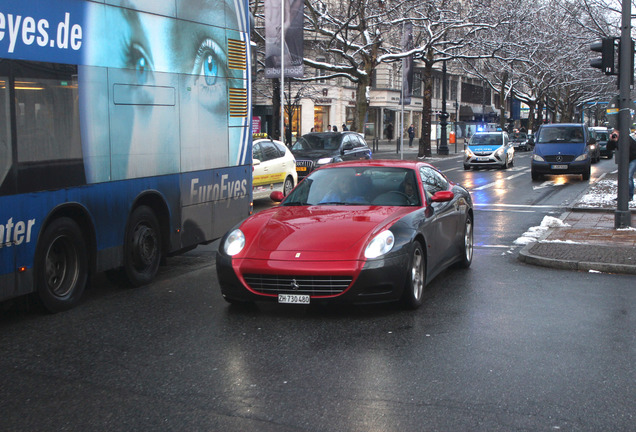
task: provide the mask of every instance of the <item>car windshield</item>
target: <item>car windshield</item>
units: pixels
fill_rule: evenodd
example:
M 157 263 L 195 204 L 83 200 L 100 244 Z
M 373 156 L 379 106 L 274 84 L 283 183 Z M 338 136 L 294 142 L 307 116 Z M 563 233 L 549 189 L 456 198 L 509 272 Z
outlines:
M 292 150 L 298 151 L 325 150 L 335 150 L 339 148 L 340 142 L 340 136 L 337 134 L 324 133 L 326 134 L 314 135 L 305 135 L 300 137 L 297 142 L 293 145 Z
M 597 131 L 596 133 L 597 137 L 597 141 L 608 141 L 609 137 L 609 133 L 606 131 Z
M 557 126 L 553 127 L 543 128 L 540 132 L 538 143 L 580 143 L 584 142 L 582 127 L 576 126 Z
M 418 184 L 416 180 L 415 172 L 411 169 L 388 167 L 340 167 L 317 170 L 304 179 L 280 205 L 285 206 L 314 205 L 365 205 L 388 206 L 419 206 L 421 202 Z
M 514 141 L 523 141 L 527 140 L 527 135 L 524 133 L 513 134 L 512 139 Z
M 502 146 L 502 134 L 475 134 L 470 140 L 468 145 L 471 146 L 483 145 Z

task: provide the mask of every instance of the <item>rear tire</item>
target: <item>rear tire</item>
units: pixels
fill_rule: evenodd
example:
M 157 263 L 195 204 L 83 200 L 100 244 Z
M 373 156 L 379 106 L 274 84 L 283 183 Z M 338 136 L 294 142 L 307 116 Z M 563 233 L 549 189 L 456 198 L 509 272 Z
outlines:
M 469 268 L 472 262 L 473 252 L 473 224 L 471 215 L 467 215 L 465 223 L 464 235 L 463 248 L 463 255 L 461 260 L 458 265 L 463 268 Z
M 130 217 L 129 223 L 126 231 L 124 243 L 124 270 L 127 278 L 131 285 L 135 287 L 147 284 L 151 282 L 157 274 L 161 259 L 162 253 L 162 246 L 159 222 L 151 208 L 146 206 L 140 206 L 134 210 Z
M 409 309 L 416 309 L 420 307 L 422 303 L 426 281 L 426 259 L 421 244 L 415 240 L 411 257 L 408 276 L 405 286 L 404 292 L 402 297 L 402 301 L 405 307 Z
M 46 310 L 53 313 L 67 310 L 75 306 L 81 298 L 88 280 L 88 262 L 87 249 L 83 233 L 75 221 L 66 217 L 62 217 L 53 221 L 45 230 L 38 244 L 35 257 L 34 268 L 36 291 L 39 300 Z

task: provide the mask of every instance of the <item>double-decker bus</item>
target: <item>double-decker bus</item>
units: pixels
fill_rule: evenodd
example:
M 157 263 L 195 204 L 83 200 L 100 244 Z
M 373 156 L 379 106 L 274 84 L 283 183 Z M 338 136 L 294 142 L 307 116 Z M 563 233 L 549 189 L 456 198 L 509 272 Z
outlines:
M 92 273 L 106 271 L 125 277 L 132 287 L 152 281 L 163 258 L 216 239 L 251 211 L 251 153 L 248 6 L 245 0 L 0 0 L 0 300 L 33 293 L 49 311 L 61 311 L 77 305 Z

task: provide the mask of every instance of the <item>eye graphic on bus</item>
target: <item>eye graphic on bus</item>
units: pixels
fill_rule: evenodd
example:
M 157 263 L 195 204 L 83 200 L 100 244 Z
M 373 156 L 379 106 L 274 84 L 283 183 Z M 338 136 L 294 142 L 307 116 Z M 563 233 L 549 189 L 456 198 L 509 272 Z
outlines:
M 215 85 L 219 74 L 219 63 L 222 52 L 219 46 L 210 38 L 206 38 L 200 45 L 197 51 L 193 71 L 193 75 L 203 76 L 207 85 Z
M 149 59 L 149 57 L 143 47 L 139 44 L 133 42 L 127 47 L 126 54 L 126 65 L 132 69 L 136 70 L 137 84 L 143 84 L 147 83 L 151 76 L 153 68 L 152 63 Z

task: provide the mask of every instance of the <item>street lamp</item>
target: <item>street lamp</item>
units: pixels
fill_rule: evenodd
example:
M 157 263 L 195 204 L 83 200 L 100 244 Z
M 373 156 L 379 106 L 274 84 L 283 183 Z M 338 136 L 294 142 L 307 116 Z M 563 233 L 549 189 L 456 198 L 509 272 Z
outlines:
M 438 154 L 445 155 L 449 155 L 449 149 L 447 143 L 447 132 L 446 130 L 448 114 L 446 111 L 446 94 L 447 90 L 446 79 L 446 60 L 444 60 L 442 70 L 442 110 L 440 114 L 440 125 L 441 129 L 440 140 L 440 146 L 438 150 Z

